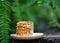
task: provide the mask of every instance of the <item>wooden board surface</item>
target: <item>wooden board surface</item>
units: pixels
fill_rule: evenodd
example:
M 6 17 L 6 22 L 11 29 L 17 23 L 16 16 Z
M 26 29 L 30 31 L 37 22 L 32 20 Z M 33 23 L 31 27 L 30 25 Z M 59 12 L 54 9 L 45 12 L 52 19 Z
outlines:
M 42 37 L 60 37 L 60 35 L 45 35 Z

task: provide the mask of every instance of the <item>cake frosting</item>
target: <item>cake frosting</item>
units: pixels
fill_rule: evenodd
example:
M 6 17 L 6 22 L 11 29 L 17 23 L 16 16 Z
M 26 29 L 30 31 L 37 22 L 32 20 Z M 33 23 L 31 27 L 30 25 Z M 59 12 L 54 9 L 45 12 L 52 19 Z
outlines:
M 17 22 L 16 30 L 16 34 L 22 36 L 28 36 L 33 34 L 33 32 L 34 26 L 33 28 L 34 25 L 32 21 L 19 21 L 21 22 Z

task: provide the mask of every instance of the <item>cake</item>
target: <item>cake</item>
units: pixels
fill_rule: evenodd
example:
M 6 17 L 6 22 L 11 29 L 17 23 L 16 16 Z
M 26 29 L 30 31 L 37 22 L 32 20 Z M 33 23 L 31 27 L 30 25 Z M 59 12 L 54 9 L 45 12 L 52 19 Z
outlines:
M 28 36 L 33 34 L 33 22 L 31 21 L 19 21 L 21 22 L 17 22 L 16 30 L 16 34 L 22 36 Z

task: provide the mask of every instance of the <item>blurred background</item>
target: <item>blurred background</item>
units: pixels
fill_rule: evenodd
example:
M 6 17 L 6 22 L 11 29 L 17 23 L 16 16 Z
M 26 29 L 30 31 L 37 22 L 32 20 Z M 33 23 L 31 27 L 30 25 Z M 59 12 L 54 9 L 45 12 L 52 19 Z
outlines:
M 15 33 L 16 33 L 16 23 L 19 21 L 33 21 L 34 23 L 34 32 L 42 32 L 46 34 L 60 34 L 60 0 L 0 0 L 0 42 L 3 43 L 9 43 L 11 41 L 10 34 Z

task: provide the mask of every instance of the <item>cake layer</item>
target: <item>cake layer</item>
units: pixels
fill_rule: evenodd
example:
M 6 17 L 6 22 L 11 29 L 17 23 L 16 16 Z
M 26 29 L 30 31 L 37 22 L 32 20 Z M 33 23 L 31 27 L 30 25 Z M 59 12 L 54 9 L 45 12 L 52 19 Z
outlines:
M 17 24 L 16 28 L 17 26 L 16 30 L 16 34 L 22 36 L 28 36 L 33 34 L 33 22 L 29 21 L 20 21 L 22 22 L 17 22 Z

